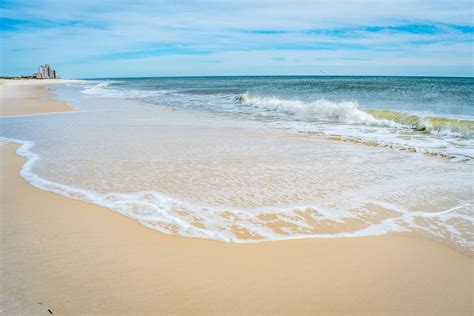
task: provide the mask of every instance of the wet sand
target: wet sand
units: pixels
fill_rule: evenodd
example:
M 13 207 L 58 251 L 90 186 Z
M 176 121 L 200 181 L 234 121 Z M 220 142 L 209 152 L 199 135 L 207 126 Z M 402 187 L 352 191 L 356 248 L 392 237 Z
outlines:
M 110 210 L 34 188 L 17 175 L 25 160 L 15 154 L 16 144 L 0 143 L 1 206 L 0 310 L 8 314 L 48 314 L 48 308 L 55 314 L 330 314 L 368 314 L 473 314 L 474 267 L 472 257 L 435 241 L 398 234 L 375 237 L 294 240 L 251 244 L 232 244 L 198 239 L 174 237 L 156 232 Z M 27 93 L 35 93 L 29 87 Z

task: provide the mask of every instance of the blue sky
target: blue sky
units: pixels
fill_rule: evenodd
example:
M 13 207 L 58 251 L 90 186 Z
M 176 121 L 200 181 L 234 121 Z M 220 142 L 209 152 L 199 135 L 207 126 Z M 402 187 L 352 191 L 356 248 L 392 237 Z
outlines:
M 235 0 L 219 1 L 161 1 L 139 0 L 130 1 L 50 0 L 0 0 L 1 75 L 31 74 L 43 63 L 52 64 L 63 77 L 79 78 L 110 77 L 210 75 L 403 75 L 474 76 L 474 11 L 472 1 L 449 0 L 309 1 L 292 0 L 282 1 Z

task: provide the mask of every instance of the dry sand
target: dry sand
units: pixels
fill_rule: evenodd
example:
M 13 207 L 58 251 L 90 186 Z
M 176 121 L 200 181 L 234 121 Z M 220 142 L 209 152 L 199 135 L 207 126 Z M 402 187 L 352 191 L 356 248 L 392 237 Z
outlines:
M 63 112 L 72 110 L 68 102 L 51 99 L 53 95 L 47 87 L 52 84 L 59 84 L 80 82 L 80 80 L 51 79 L 53 80 L 2 80 L 0 83 L 0 116 L 9 116 L 35 114 L 40 114 L 54 112 Z
M 437 242 L 401 235 L 355 238 L 295 240 L 252 244 L 228 244 L 219 242 L 169 236 L 149 229 L 125 217 L 104 208 L 37 189 L 25 182 L 18 173 L 25 160 L 14 154 L 19 145 L 0 143 L 1 203 L 0 309 L 7 314 L 48 314 L 48 308 L 55 314 L 312 314 L 320 313 L 381 314 L 473 314 L 474 265 L 472 257 Z

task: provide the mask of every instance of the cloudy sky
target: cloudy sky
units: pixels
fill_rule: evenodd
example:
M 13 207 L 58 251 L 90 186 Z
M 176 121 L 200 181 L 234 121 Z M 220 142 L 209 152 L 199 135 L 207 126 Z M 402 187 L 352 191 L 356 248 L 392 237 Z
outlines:
M 66 78 L 209 75 L 405 75 L 474 76 L 473 55 L 474 39 L 473 4 L 472 0 L 438 0 L 310 1 L 290 0 L 168 1 L 135 0 L 131 1 L 63 0 L 0 0 L 1 75 L 32 74 L 41 63 L 50 63 Z

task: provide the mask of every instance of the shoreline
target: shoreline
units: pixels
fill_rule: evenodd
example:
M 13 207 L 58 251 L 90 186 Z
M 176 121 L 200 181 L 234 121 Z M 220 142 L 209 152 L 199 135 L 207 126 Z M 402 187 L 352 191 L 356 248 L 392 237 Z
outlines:
M 17 174 L 26 161 L 15 153 L 19 145 L 0 142 L 2 253 L 0 266 L 2 278 L 0 301 L 1 310 L 10 313 L 47 313 L 48 308 L 54 313 L 68 314 L 87 313 L 112 314 L 116 313 L 245 314 L 384 313 L 441 313 L 470 314 L 473 310 L 473 258 L 438 242 L 411 236 L 391 235 L 369 237 L 326 239 L 304 239 L 247 244 L 224 243 L 208 240 L 170 236 L 147 228 L 131 219 L 99 206 L 38 189 L 29 184 Z
M 70 102 L 54 99 L 54 94 L 49 86 L 56 84 L 67 84 L 85 82 L 80 80 L 52 79 L 45 80 L 25 79 L 18 79 L 16 80 L 2 80 L 0 83 L 0 92 L 2 100 L 0 104 L 0 117 L 9 116 L 32 115 L 52 113 L 75 111 L 71 106 Z
M 239 240 L 224 240 L 208 237 L 178 235 L 160 231 L 153 227 L 149 226 L 132 216 L 123 213 L 106 204 L 101 204 L 97 202 L 97 197 L 89 198 L 90 192 L 84 191 L 80 189 L 71 187 L 44 179 L 38 176 L 31 171 L 34 165 L 35 160 L 40 158 L 29 149 L 34 145 L 34 142 L 0 137 L 0 144 L 8 144 L 17 145 L 16 155 L 26 161 L 22 166 L 19 173 L 20 177 L 28 184 L 39 190 L 56 194 L 68 199 L 72 199 L 106 209 L 119 215 L 124 216 L 141 225 L 158 233 L 181 238 L 189 238 L 201 240 L 214 241 L 233 244 L 239 244 L 260 243 L 310 239 L 367 238 L 385 236 L 404 236 L 408 238 L 420 239 L 442 244 L 473 259 L 473 253 L 471 249 L 451 241 L 437 239 L 432 236 L 412 231 L 396 231 L 377 234 L 348 236 L 316 236 L 312 235 L 290 236 L 273 239 L 256 239 L 247 232 L 241 231 L 240 236 L 245 239 Z
M 17 145 L 2 143 L 0 147 L 2 159 L 2 248 L 2 309 L 12 313 L 45 311 L 47 307 L 55 313 L 112 313 L 116 312 L 141 313 L 153 312 L 172 313 L 285 313 L 311 314 L 315 313 L 380 312 L 402 313 L 430 312 L 468 314 L 472 311 L 472 274 L 469 278 L 473 259 L 437 242 L 402 236 L 389 236 L 329 239 L 315 239 L 280 241 L 252 244 L 231 244 L 199 239 L 169 236 L 144 227 L 130 219 L 98 206 L 37 189 L 29 185 L 16 174 L 25 160 L 15 155 Z

